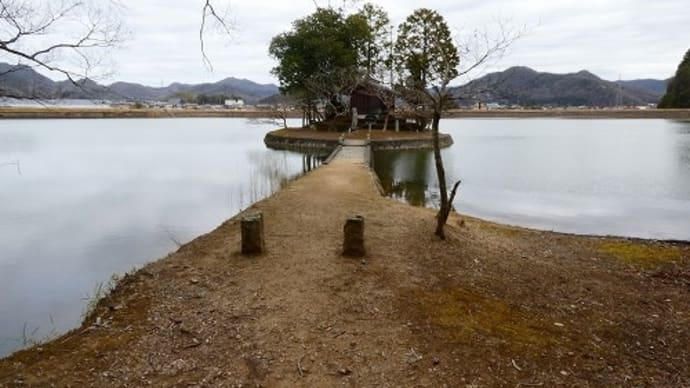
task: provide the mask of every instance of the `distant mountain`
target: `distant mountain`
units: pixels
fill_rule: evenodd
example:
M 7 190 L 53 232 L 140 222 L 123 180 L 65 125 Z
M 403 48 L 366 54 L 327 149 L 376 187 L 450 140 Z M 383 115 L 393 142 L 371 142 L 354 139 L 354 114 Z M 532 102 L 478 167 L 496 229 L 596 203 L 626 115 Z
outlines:
M 668 83 L 670 79 L 665 80 L 647 79 L 639 79 L 635 80 L 627 80 L 615 81 L 623 86 L 646 90 L 657 94 L 662 97 L 664 93 L 665 94 Z
M 77 87 L 68 81 L 55 82 L 26 66 L 16 66 L 0 63 L 0 96 L 10 96 L 44 98 L 102 99 L 140 101 L 145 100 L 168 100 L 179 93 L 235 96 L 240 97 L 249 103 L 255 103 L 279 92 L 278 87 L 272 84 L 259 84 L 245 79 L 227 78 L 214 83 L 192 84 L 174 83 L 166 87 L 151 87 L 134 83 L 118 82 L 105 86 L 90 80 L 80 81 L 81 87 Z
M 512 67 L 502 72 L 492 73 L 459 87 L 451 88 L 452 93 L 458 97 L 460 105 L 472 105 L 480 101 L 485 103 L 496 102 L 504 105 L 539 106 L 601 106 L 654 104 L 658 103 L 665 91 L 667 81 L 647 79 L 614 82 L 606 81 L 587 71 L 568 74 L 541 73 L 526 67 Z M 258 84 L 246 79 L 226 78 L 215 83 L 189 84 L 174 83 L 164 87 L 151 87 L 134 83 L 118 82 L 105 86 L 90 80 L 80 81 L 83 87 L 77 87 L 68 81 L 55 82 L 26 66 L 17 66 L 0 63 L 0 96 L 48 98 L 98 99 L 140 101 L 167 100 L 179 94 L 227 95 L 240 97 L 249 103 L 274 103 L 280 99 L 278 87 L 272 84 Z
M 55 98 L 55 83 L 48 78 L 36 72 L 31 68 L 27 66 L 15 66 L 4 63 L 0 63 L 0 96 L 14 96 L 23 97 L 31 95 L 38 95 L 50 98 Z
M 657 84 L 652 85 L 652 80 L 640 81 L 629 81 L 619 84 L 604 80 L 585 70 L 576 73 L 564 74 L 558 74 L 539 72 L 527 67 L 513 67 L 501 72 L 492 73 L 472 81 L 465 85 L 450 90 L 459 100 L 460 105 L 472 105 L 480 101 L 484 103 L 498 103 L 504 105 L 537 106 L 573 106 L 606 107 L 615 106 L 619 104 L 628 105 L 634 105 L 657 104 L 662 94 L 648 88 L 651 85 L 658 88 Z M 656 81 L 662 83 L 666 81 Z

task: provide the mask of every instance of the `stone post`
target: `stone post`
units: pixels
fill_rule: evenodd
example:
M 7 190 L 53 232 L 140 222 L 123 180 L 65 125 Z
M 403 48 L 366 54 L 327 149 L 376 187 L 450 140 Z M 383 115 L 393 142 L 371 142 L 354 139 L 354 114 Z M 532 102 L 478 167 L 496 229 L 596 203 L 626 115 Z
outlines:
M 357 109 L 358 108 L 354 107 L 352 109 L 352 119 L 351 123 L 350 132 L 353 130 L 357 129 L 358 125 L 358 114 Z
M 399 132 L 399 119 L 396 119 L 395 122 L 395 131 L 398 132 Z
M 264 231 L 263 212 L 256 212 L 242 217 L 241 222 L 241 251 L 243 255 L 255 255 L 263 253 L 265 249 L 264 238 Z
M 347 218 L 344 228 L 344 232 L 343 255 L 351 257 L 362 257 L 365 255 L 364 242 L 364 218 L 358 215 Z

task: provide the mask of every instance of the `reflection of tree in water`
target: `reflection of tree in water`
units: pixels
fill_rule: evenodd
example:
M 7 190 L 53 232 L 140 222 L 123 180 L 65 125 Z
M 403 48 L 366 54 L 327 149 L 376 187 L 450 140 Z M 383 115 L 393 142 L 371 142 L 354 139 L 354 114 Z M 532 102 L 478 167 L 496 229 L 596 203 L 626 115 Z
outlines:
M 392 197 L 406 202 L 414 206 L 425 206 L 431 203 L 437 195 L 433 195 L 429 187 L 431 176 L 432 159 L 433 155 L 431 151 L 414 150 L 416 151 L 379 151 L 374 154 L 374 166 L 386 194 Z
M 246 192 L 238 193 L 241 199 L 241 207 L 248 205 L 270 195 L 286 186 L 288 182 L 320 166 L 327 156 L 316 154 L 302 154 L 302 167 L 301 172 L 295 169 L 294 162 L 292 169 L 288 160 L 289 151 L 265 151 L 263 152 L 248 152 L 248 158 L 250 165 L 250 172 L 248 184 Z M 245 203 L 246 198 L 250 203 Z
M 678 140 L 676 146 L 677 150 L 678 166 L 680 177 L 683 177 L 687 179 L 679 179 L 681 190 L 683 190 L 681 195 L 687 198 L 690 193 L 690 122 L 686 121 L 677 121 L 678 126 L 677 131 Z
M 316 154 L 302 154 L 302 173 L 307 173 L 315 169 L 320 166 L 327 157 L 327 156 Z
M 251 171 L 249 183 L 249 187 L 252 201 L 255 201 L 276 191 L 285 185 L 290 178 L 286 153 L 272 152 L 264 152 L 250 153 L 249 158 L 251 165 Z

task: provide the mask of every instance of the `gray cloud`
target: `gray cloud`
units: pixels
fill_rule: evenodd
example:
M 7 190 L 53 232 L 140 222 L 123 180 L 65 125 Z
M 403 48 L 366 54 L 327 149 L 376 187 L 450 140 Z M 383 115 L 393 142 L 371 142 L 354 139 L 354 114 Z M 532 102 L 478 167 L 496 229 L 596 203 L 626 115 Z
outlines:
M 507 0 L 481 1 L 431 1 L 427 2 L 382 0 L 374 2 L 388 10 L 396 25 L 420 5 L 438 10 L 458 34 L 487 26 L 495 19 L 510 19 L 514 26 L 529 25 L 529 33 L 515 43 L 506 57 L 484 71 L 500 70 L 513 65 L 529 66 L 541 71 L 572 72 L 587 69 L 606 79 L 627 79 L 647 77 L 664 78 L 671 76 L 684 53 L 690 46 L 685 38 L 690 36 L 690 11 L 685 0 L 642 1 L 638 0 L 526 0 L 517 2 Z M 157 85 L 176 81 L 189 83 L 213 81 L 230 76 L 251 79 L 258 82 L 276 82 L 269 72 L 275 64 L 266 51 L 272 36 L 289 29 L 292 21 L 314 11 L 314 2 L 305 0 L 282 2 L 260 0 L 231 2 L 230 9 L 238 28 L 236 36 L 230 44 L 223 36 L 207 35 L 207 49 L 215 69 L 211 73 L 204 67 L 199 50 L 198 31 L 202 1 L 183 0 L 148 0 L 144 2 L 127 2 L 124 12 L 125 20 L 132 32 L 131 39 L 115 55 L 117 62 L 115 79 Z M 324 6 L 328 1 L 318 1 Z M 334 5 L 342 2 L 333 0 Z

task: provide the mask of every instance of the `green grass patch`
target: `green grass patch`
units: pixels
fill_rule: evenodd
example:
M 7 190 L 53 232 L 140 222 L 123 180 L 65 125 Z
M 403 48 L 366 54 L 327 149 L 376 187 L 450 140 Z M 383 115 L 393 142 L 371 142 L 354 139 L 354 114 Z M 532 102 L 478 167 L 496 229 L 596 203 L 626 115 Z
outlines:
M 558 342 L 554 331 L 541 319 L 499 300 L 489 297 L 461 288 L 451 288 L 430 292 L 421 292 L 413 297 L 420 302 L 421 312 L 434 325 L 440 328 L 447 342 L 472 345 L 481 337 L 487 343 L 514 351 L 526 351 L 530 349 L 540 349 Z
M 680 249 L 674 246 L 662 245 L 651 245 L 642 243 L 638 243 L 630 241 L 621 241 L 619 242 L 607 242 L 599 244 L 599 251 L 626 263 L 647 267 L 652 267 L 661 264 L 678 260 L 682 257 Z

